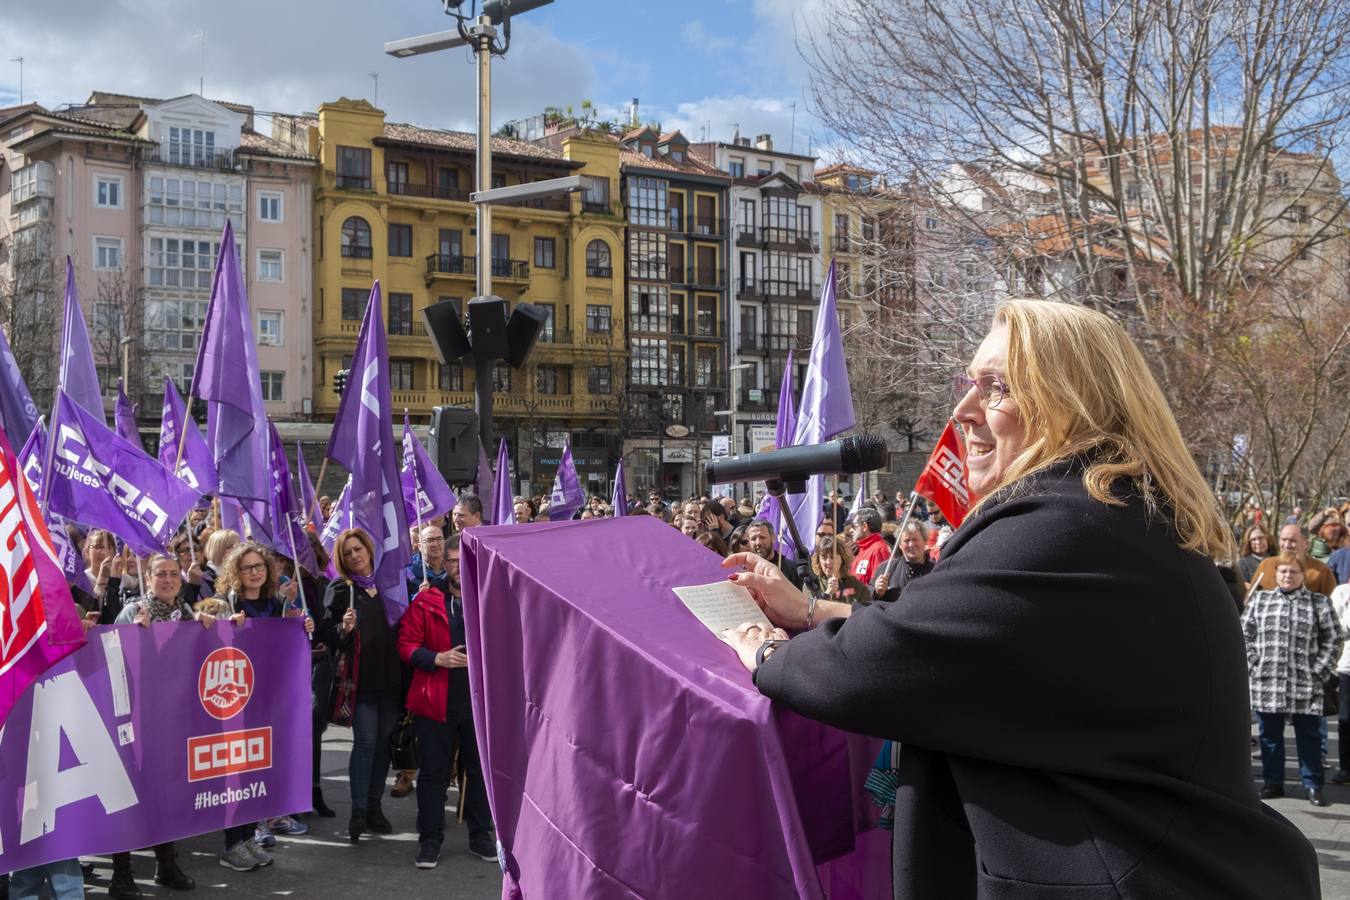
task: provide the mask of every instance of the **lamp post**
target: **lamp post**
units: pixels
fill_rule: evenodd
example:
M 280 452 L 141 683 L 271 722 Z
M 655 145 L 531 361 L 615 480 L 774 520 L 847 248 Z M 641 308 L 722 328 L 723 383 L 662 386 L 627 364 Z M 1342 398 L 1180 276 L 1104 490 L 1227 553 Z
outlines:
M 736 417 L 738 410 L 738 394 L 736 383 L 735 373 L 754 368 L 754 363 L 743 363 L 729 366 L 728 386 L 730 397 L 730 409 L 714 411 L 715 416 L 727 416 L 729 420 L 729 430 L 732 453 L 733 457 L 741 452 L 738 446 Z M 748 483 L 742 483 L 744 490 L 748 492 Z

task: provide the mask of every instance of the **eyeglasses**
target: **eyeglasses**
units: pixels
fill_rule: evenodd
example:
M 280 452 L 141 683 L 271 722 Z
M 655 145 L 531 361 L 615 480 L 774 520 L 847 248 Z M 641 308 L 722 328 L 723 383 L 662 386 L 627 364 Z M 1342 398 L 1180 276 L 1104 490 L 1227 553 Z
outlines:
M 444 537 L 436 537 L 434 538 L 430 538 L 422 539 L 422 543 L 427 544 L 444 544 Z
M 266 563 L 254 563 L 240 566 L 240 571 L 244 573 L 252 574 L 266 571 Z
M 959 402 L 967 396 L 972 388 L 976 389 L 982 405 L 990 409 L 996 408 L 1009 393 L 1008 384 L 997 374 L 987 374 L 973 379 L 961 372 L 952 376 L 952 387 L 954 399 Z

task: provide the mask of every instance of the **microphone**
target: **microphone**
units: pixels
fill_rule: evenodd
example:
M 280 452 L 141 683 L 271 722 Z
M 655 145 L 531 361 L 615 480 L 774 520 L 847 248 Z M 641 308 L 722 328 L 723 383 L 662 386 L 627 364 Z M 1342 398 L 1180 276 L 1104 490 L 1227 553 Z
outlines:
M 861 434 L 825 443 L 758 452 L 709 462 L 705 470 L 710 484 L 727 484 L 738 482 L 780 480 L 788 484 L 804 482 L 810 476 L 822 474 L 853 474 L 875 470 L 884 466 L 888 458 L 888 447 L 881 437 L 870 434 Z

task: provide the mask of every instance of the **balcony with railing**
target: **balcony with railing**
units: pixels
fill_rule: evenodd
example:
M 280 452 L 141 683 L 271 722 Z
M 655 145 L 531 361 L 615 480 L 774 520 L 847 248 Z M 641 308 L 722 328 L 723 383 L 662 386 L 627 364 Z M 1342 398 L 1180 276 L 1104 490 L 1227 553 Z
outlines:
M 766 248 L 785 249 L 801 252 L 819 252 L 820 246 L 819 232 L 791 227 L 767 226 L 756 226 L 744 223 L 738 223 L 736 238 L 738 245 Z
M 368 260 L 372 258 L 373 254 L 372 246 L 368 245 L 344 244 L 341 248 L 341 254 L 342 258 L 363 259 Z
M 230 171 L 235 170 L 235 151 L 231 149 L 205 151 L 201 148 L 186 146 L 172 147 L 167 141 L 144 148 L 143 162 L 191 168 Z
M 744 298 L 756 298 L 762 296 L 762 290 L 758 281 L 754 275 L 748 274 L 743 274 L 738 277 L 734 283 L 737 296 Z
M 570 330 L 550 329 L 546 329 L 540 333 L 539 340 L 539 344 L 569 346 L 573 344 L 573 334 Z
M 671 268 L 669 275 L 670 283 L 685 285 L 696 288 L 722 288 L 725 284 L 725 275 L 721 270 L 712 268 L 700 268 L 696 266 L 690 266 L 684 269 Z
M 476 257 L 446 254 L 432 254 L 427 257 L 427 276 L 441 275 L 476 277 Z
M 726 235 L 728 222 L 725 218 L 710 217 L 701 217 L 694 215 L 686 216 L 685 232 L 691 235 L 721 237 Z
M 613 278 L 613 269 L 609 266 L 600 266 L 587 264 L 586 273 L 588 277 L 599 278 Z
M 742 331 L 739 335 L 738 340 L 738 349 L 743 352 L 762 352 L 765 348 L 765 343 L 764 336 L 757 332 Z
M 372 181 L 371 176 L 367 174 L 363 175 L 348 173 L 337 173 L 335 176 L 335 183 L 337 188 L 344 189 L 356 189 L 368 191 L 372 189 Z
M 469 202 L 470 191 L 444 186 L 391 181 L 387 184 L 387 193 L 391 195 L 462 202 Z
M 406 337 L 415 338 L 426 338 L 426 331 L 424 322 L 418 317 L 414 319 L 403 319 L 393 318 L 388 322 L 387 335 L 390 339 Z
M 749 246 L 759 246 L 758 229 L 752 224 L 741 222 L 736 225 L 735 234 L 737 244 Z
M 494 257 L 491 261 L 491 267 L 492 277 L 510 280 L 529 280 L 529 263 L 525 261 Z

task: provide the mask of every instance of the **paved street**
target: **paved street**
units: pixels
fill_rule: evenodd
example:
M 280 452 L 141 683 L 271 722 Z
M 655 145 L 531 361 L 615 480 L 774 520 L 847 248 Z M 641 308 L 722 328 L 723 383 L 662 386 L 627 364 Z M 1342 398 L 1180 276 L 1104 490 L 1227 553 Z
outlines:
M 500 900 L 501 879 L 497 865 L 468 855 L 465 827 L 454 820 L 458 794 L 452 789 L 447 802 L 447 835 L 439 866 L 432 870 L 418 870 L 411 864 L 417 849 L 415 824 L 416 804 L 414 796 L 396 800 L 386 796 L 383 808 L 396 829 L 392 836 L 365 835 L 355 847 L 347 840 L 346 827 L 350 807 L 345 766 L 350 748 L 350 730 L 330 727 L 324 736 L 324 798 L 338 814 L 336 818 L 305 817 L 311 833 L 300 837 L 278 839 L 274 866 L 240 874 L 217 865 L 222 836 L 216 832 L 178 842 L 182 867 L 198 882 L 198 890 L 188 895 L 153 885 L 154 859 L 149 850 L 137 854 L 133 864 L 137 880 L 147 897 L 256 897 L 283 896 L 306 898 L 382 900 L 428 898 L 464 900 Z M 97 879 L 86 887 L 89 896 L 105 897 L 111 863 L 105 858 L 98 861 Z

